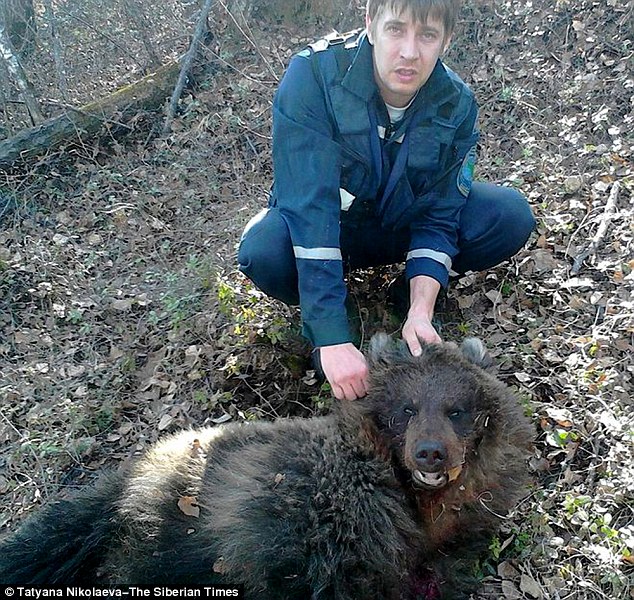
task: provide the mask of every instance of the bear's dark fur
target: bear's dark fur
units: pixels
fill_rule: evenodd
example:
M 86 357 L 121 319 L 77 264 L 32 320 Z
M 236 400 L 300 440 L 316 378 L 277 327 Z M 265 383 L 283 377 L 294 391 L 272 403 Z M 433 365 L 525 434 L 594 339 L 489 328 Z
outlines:
M 532 438 L 529 426 L 512 392 L 479 366 L 486 358 L 480 341 L 468 339 L 460 349 L 447 344 L 426 346 L 421 357 L 411 357 L 403 345 L 381 335 L 371 340 L 371 392 L 364 400 L 339 403 L 333 416 L 230 425 L 180 433 L 158 444 L 128 470 L 108 477 L 78 496 L 51 504 L 0 545 L 0 584 L 75 584 L 88 583 L 183 584 L 244 583 L 247 600 L 403 600 L 467 597 L 473 582 L 469 580 L 472 558 L 485 547 L 501 519 L 525 492 L 526 472 L 524 460 Z

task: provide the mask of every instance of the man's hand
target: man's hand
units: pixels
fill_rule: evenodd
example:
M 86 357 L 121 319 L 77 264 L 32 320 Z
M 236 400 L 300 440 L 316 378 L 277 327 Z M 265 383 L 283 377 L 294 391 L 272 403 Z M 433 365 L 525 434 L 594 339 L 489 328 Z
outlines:
M 335 397 L 340 400 L 354 400 L 365 396 L 369 390 L 368 375 L 368 366 L 364 356 L 351 342 L 339 345 L 325 346 L 319 348 L 321 365 L 323 371 L 332 388 Z
M 410 351 L 413 356 L 419 356 L 422 352 L 421 342 L 430 343 L 440 343 L 442 340 L 433 326 L 430 319 L 425 316 L 412 316 L 410 312 L 402 330 L 402 337 L 407 344 Z
M 413 356 L 419 356 L 422 351 L 421 342 L 430 343 L 441 343 L 441 339 L 431 323 L 435 302 L 441 285 L 434 279 L 426 276 L 418 276 L 410 279 L 410 307 L 407 318 L 402 330 L 402 336 Z

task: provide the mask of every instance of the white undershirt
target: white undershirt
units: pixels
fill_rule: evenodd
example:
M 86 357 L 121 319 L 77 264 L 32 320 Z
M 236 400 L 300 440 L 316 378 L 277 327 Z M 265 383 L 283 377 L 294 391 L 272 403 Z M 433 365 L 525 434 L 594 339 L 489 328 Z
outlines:
M 386 103 L 387 111 L 389 115 L 390 121 L 393 125 L 399 122 L 403 117 L 409 105 L 406 107 L 400 108 L 394 107 Z
M 410 102 L 404 107 L 395 107 L 386 103 L 385 103 L 388 113 L 390 120 L 393 125 L 399 122 L 403 117 L 406 111 L 411 105 L 414 101 L 417 95 L 416 93 L 412 98 Z

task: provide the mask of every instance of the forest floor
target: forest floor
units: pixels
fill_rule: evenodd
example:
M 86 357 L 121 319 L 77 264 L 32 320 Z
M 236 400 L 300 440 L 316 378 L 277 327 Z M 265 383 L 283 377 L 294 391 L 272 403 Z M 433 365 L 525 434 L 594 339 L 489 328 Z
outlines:
M 240 29 L 223 13 L 213 18 L 214 40 L 170 136 L 159 137 L 162 114 L 142 114 L 127 136 L 103 137 L 61 150 L 2 176 L 0 220 L 0 532 L 14 529 L 37 506 L 137 454 L 162 435 L 188 426 L 326 413 L 333 400 L 310 371 L 309 348 L 300 338 L 298 312 L 264 297 L 236 271 L 236 247 L 244 224 L 265 204 L 271 180 L 270 133 L 272 96 L 291 54 L 328 29 L 261 22 Z M 634 195 L 634 101 L 632 4 L 614 0 L 535 0 L 531 3 L 467 1 L 461 25 L 446 62 L 471 85 L 480 101 L 482 140 L 476 177 L 519 188 L 528 196 L 538 221 L 537 232 L 518 256 L 494 269 L 453 282 L 442 312 L 444 338 L 456 340 L 472 334 L 484 340 L 498 365 L 498 375 L 530 405 L 535 428 L 535 453 L 529 464 L 536 483 L 529 496 L 506 522 L 481 565 L 483 584 L 477 598 L 584 599 L 634 598 Z M 396 268 L 351 274 L 350 281 L 363 324 L 364 342 L 377 329 L 397 334 L 399 326 L 386 306 L 384 294 Z M 587 249 L 593 250 L 582 262 L 574 261 Z

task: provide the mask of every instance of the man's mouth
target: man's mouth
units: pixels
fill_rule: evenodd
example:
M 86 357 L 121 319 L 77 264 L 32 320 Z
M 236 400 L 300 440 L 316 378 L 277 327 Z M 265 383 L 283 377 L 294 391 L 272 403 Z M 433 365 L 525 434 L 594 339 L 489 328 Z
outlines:
M 395 70 L 397 77 L 402 81 L 410 81 L 414 79 L 417 75 L 417 71 L 413 69 L 401 68 Z

